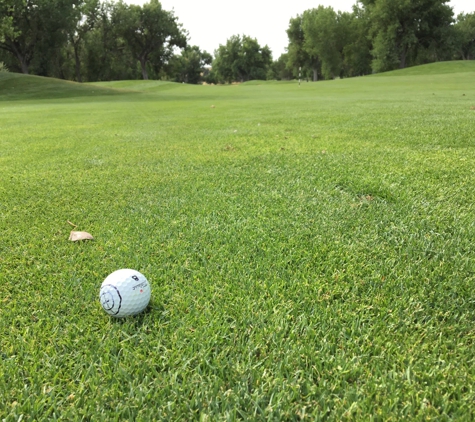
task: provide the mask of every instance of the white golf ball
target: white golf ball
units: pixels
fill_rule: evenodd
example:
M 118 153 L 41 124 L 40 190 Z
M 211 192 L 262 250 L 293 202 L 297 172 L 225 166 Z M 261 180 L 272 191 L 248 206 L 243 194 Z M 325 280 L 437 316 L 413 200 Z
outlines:
M 119 318 L 140 313 L 146 308 L 150 300 L 151 294 L 150 284 L 143 274 L 133 269 L 120 269 L 110 274 L 102 283 L 99 296 L 102 307 L 108 314 Z

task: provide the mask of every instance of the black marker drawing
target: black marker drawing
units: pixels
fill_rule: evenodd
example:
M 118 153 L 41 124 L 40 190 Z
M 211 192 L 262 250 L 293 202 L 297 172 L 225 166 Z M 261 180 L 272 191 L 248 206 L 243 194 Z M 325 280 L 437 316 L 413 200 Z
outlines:
M 122 298 L 119 291 L 115 286 L 109 284 L 105 285 L 101 288 L 100 300 L 101 304 L 105 311 L 112 315 L 117 315 L 121 309 Z

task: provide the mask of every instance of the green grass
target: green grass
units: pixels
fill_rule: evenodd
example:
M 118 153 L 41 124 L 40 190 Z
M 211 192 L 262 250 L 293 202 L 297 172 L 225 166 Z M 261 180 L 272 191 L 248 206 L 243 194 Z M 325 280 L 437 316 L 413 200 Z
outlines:
M 473 420 L 475 416 L 475 169 L 475 62 L 437 64 L 392 74 L 315 83 L 261 83 L 232 86 L 194 86 L 134 81 L 84 85 L 0 73 L 0 420 L 102 420 L 330 420 Z M 146 313 L 120 320 L 106 316 L 97 297 L 101 282 L 111 271 L 128 267 L 142 271 L 152 284 L 152 301 Z M 95 236 L 94 242 L 70 243 L 68 219 Z
M 452 74 L 470 72 L 474 73 L 474 66 L 473 61 L 467 60 L 469 61 L 453 61 L 432 63 L 424 65 L 411 67 L 399 70 L 381 73 L 374 75 L 375 76 L 422 76 L 433 75 Z

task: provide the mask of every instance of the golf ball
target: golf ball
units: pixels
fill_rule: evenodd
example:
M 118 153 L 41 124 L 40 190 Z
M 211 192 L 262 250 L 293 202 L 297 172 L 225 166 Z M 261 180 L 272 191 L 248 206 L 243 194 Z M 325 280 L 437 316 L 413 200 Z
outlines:
M 108 314 L 119 318 L 140 313 L 146 308 L 150 300 L 151 294 L 150 284 L 143 274 L 133 269 L 120 269 L 110 274 L 102 283 L 99 296 L 102 307 Z

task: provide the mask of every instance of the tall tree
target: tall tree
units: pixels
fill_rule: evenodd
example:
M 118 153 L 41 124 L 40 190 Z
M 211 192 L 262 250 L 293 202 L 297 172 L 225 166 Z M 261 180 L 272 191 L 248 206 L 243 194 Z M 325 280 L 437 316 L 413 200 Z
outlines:
M 343 64 L 343 50 L 345 46 L 351 42 L 350 21 L 350 13 L 335 12 L 332 7 L 319 6 L 318 8 L 305 11 L 303 15 L 302 27 L 304 34 L 304 49 L 310 54 L 318 57 L 321 62 L 322 70 L 322 74 L 327 78 L 333 78 L 336 76 L 342 76 Z
M 161 3 L 157 0 L 151 0 L 142 6 L 134 5 L 128 5 L 120 1 L 115 10 L 112 20 L 118 34 L 122 37 L 135 59 L 139 61 L 141 67 L 143 79 L 148 79 L 147 65 L 153 56 L 155 60 L 155 66 L 158 67 L 162 65 L 162 58 L 171 56 L 174 47 L 184 48 L 186 45 L 186 35 L 177 21 L 177 19 L 172 12 L 163 10 Z
M 39 56 L 43 63 L 47 62 L 48 55 L 50 51 L 63 45 L 66 41 L 66 30 L 71 25 L 76 7 L 78 7 L 82 0 L 0 0 L 0 29 L 1 33 L 0 40 L 0 48 L 15 56 L 19 62 L 22 73 L 29 73 L 29 68 L 35 56 Z
M 452 24 L 453 10 L 446 4 L 450 0 L 360 0 L 370 14 L 370 35 L 373 40 L 373 60 L 372 67 L 376 72 L 406 67 L 415 56 L 420 48 L 427 48 L 432 44 L 443 44 L 444 28 L 448 28 Z
M 344 45 L 343 50 L 343 72 L 345 76 L 360 76 L 372 73 L 371 63 L 372 59 L 371 53 L 372 45 L 369 35 L 369 15 L 365 9 L 357 4 L 353 6 L 353 12 L 349 17 L 350 19 L 348 23 L 349 29 L 349 42 Z
M 102 2 L 99 7 L 95 24 L 91 31 L 87 32 L 84 37 L 84 49 L 81 50 L 81 62 L 83 65 L 83 76 L 88 81 L 101 81 L 116 80 L 139 79 L 141 73 L 137 61 L 126 46 L 124 40 L 118 36 L 112 21 L 112 17 L 117 6 L 114 2 Z
M 74 53 L 75 69 L 76 81 L 82 82 L 81 67 L 81 51 L 84 46 L 84 40 L 86 36 L 94 27 L 98 19 L 99 7 L 99 0 L 85 0 L 75 9 L 74 20 L 74 25 L 70 26 L 67 32 L 69 42 L 73 49 Z
M 456 42 L 456 47 L 458 55 L 464 60 L 471 60 L 475 59 L 475 13 L 467 14 L 462 13 L 457 16 L 456 24 L 454 25 Z
M 220 45 L 215 52 L 215 59 L 213 63 L 213 68 L 219 80 L 227 82 L 238 81 L 244 82 L 253 79 L 265 80 L 267 75 L 268 68 L 272 63 L 272 53 L 268 46 L 261 47 L 256 39 L 243 35 L 242 38 L 238 35 L 234 35 L 228 39 L 225 45 Z
M 267 80 L 267 72 L 269 67 L 272 63 L 272 53 L 270 49 L 267 45 L 261 47 L 256 39 L 248 36 L 243 36 L 242 41 L 242 71 L 244 80 Z
M 240 71 L 241 61 L 241 50 L 242 46 L 241 37 L 238 35 L 234 35 L 227 40 L 225 45 L 219 45 L 218 49 L 215 52 L 215 58 L 212 65 L 213 72 L 218 80 L 230 83 L 233 81 L 243 78 Z
M 313 50 L 309 50 L 305 48 L 305 34 L 302 26 L 303 20 L 303 16 L 298 14 L 295 18 L 291 18 L 289 22 L 289 28 L 286 30 L 289 42 L 287 49 L 287 68 L 292 71 L 294 78 L 301 74 L 305 77 L 312 75 L 313 81 L 317 81 L 321 66 L 318 56 Z

